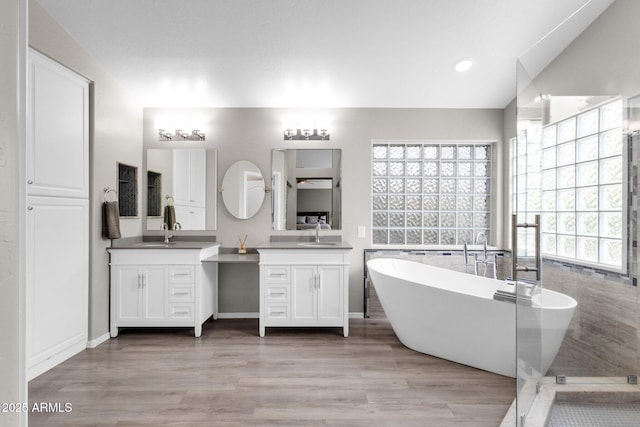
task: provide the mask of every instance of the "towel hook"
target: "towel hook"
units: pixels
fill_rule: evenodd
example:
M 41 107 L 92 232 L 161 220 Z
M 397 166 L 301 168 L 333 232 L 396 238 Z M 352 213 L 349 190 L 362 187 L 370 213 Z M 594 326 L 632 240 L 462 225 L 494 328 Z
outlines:
M 110 201 L 113 202 L 114 202 L 118 200 L 118 194 L 116 190 L 112 188 L 108 187 L 105 187 L 104 190 L 104 194 L 103 198 L 105 202 L 109 202 L 108 197 L 109 194 L 112 193 L 114 194 L 115 199 Z
M 174 204 L 174 200 L 173 196 L 169 195 L 165 195 L 166 203 L 168 206 L 173 206 Z

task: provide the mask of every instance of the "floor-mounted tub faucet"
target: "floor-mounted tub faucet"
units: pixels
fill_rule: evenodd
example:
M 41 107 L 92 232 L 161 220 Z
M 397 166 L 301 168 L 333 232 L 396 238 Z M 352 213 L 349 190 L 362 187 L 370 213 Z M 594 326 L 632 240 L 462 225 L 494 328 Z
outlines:
M 482 259 L 479 259 L 477 253 L 474 254 L 474 271 L 475 275 L 479 275 L 478 264 L 484 264 L 484 274 L 486 277 L 487 268 L 490 264 L 492 268 L 492 275 L 495 280 L 497 277 L 497 254 L 493 253 L 493 258 L 490 260 L 488 256 L 487 243 L 487 237 L 485 232 L 479 232 L 476 237 L 475 244 L 479 243 L 480 239 L 482 239 L 483 246 L 483 250 Z M 466 253 L 466 247 L 465 250 Z

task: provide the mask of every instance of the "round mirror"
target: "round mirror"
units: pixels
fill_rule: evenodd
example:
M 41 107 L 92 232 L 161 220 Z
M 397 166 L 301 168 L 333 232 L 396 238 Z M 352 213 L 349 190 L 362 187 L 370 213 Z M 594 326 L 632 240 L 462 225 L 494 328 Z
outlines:
M 237 218 L 242 219 L 246 219 L 250 218 L 256 214 L 262 205 L 265 194 L 265 183 L 261 171 L 256 165 L 251 162 L 242 160 L 236 162 L 229 167 L 224 176 L 222 184 L 222 198 L 225 206 L 230 213 Z

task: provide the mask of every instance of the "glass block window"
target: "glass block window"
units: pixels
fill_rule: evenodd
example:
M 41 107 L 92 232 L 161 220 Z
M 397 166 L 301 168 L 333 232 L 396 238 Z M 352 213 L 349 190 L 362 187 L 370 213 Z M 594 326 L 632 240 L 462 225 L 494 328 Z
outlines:
M 628 185 L 626 175 L 626 138 L 623 132 L 623 100 L 616 100 L 541 128 L 532 126 L 512 141 L 512 159 L 513 209 L 518 215 L 519 222 L 532 221 L 535 214 L 541 214 L 541 251 L 544 257 L 570 260 L 578 263 L 616 271 L 623 270 L 626 247 L 626 197 Z M 527 255 L 534 252 L 534 236 L 519 235 L 518 245 Z
M 475 236 L 482 231 L 489 237 L 490 225 L 492 143 L 458 142 L 390 143 L 374 143 L 372 147 L 372 244 L 407 245 L 448 245 L 461 244 L 465 241 L 472 243 Z

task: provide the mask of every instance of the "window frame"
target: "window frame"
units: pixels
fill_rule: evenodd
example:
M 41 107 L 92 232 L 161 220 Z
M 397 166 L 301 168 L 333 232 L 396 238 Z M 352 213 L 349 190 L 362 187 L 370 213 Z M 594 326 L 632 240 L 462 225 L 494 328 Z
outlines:
M 395 247 L 446 248 L 462 245 L 460 231 L 469 231 L 467 244 L 473 244 L 478 231 L 483 231 L 488 235 L 490 244 L 495 235 L 496 169 L 498 147 L 497 140 L 432 139 L 424 140 L 373 139 L 371 143 L 370 152 L 370 180 L 371 244 L 378 247 Z M 407 159 L 405 155 L 397 161 L 408 162 L 420 161 L 420 174 L 408 176 L 406 172 L 396 176 L 403 179 L 438 179 L 438 189 L 433 193 L 425 193 L 422 180 L 419 191 L 414 194 L 422 196 L 420 209 L 408 209 L 406 205 L 406 197 L 413 194 L 404 190 L 396 193 L 404 198 L 403 209 L 390 209 L 388 198 L 386 209 L 376 209 L 376 195 L 388 196 L 395 194 L 388 189 L 384 192 L 376 192 L 375 180 L 383 175 L 376 175 L 375 163 L 384 160 L 388 164 L 395 159 L 388 154 L 385 159 L 376 158 L 374 150 L 377 145 L 390 147 L 396 145 L 407 146 L 420 146 L 420 157 Z M 423 152 L 424 146 L 449 147 L 470 146 L 472 150 L 470 159 L 458 159 L 458 149 L 452 159 L 441 159 L 439 149 L 437 159 L 424 158 Z M 455 162 L 455 175 L 443 177 L 445 179 L 456 179 L 455 192 L 443 193 L 439 185 L 442 177 L 440 166 L 442 162 Z M 392 226 L 388 217 L 385 226 L 377 225 L 376 213 L 402 213 L 405 219 L 402 226 Z M 475 192 L 475 179 L 486 181 L 486 206 L 484 210 L 476 209 L 474 197 L 481 195 Z M 420 225 L 409 226 L 405 218 L 408 212 L 420 212 Z M 459 193 L 458 178 L 471 180 L 472 185 L 470 193 Z M 472 166 L 469 176 L 458 177 L 459 160 L 463 163 L 471 162 Z M 452 197 L 455 202 L 452 210 L 442 209 L 439 202 L 442 195 Z M 438 209 L 431 210 L 425 209 L 424 195 L 438 198 Z M 434 176 L 424 174 L 425 163 L 429 163 L 438 161 L 438 173 Z M 476 159 L 474 146 L 488 146 L 487 159 Z M 459 197 L 471 198 L 471 207 L 467 210 L 461 211 L 457 209 Z M 430 227 L 425 226 L 424 213 L 437 214 L 437 225 Z M 460 226 L 458 222 L 460 212 L 471 215 L 471 227 Z M 437 234 L 437 243 L 425 241 L 425 230 L 435 230 Z M 475 167 L 476 163 L 487 163 L 485 176 L 476 176 Z M 454 220 L 453 226 L 442 224 L 442 213 L 452 213 Z M 486 215 L 486 227 L 476 227 L 474 215 Z M 409 241 L 407 231 L 420 230 L 420 242 Z M 393 241 L 391 234 L 393 230 L 401 230 L 404 236 L 403 242 Z M 453 231 L 452 242 L 443 242 L 442 230 Z M 386 232 L 386 243 L 376 242 L 376 233 L 381 231 Z M 388 170 L 384 177 L 391 180 Z

